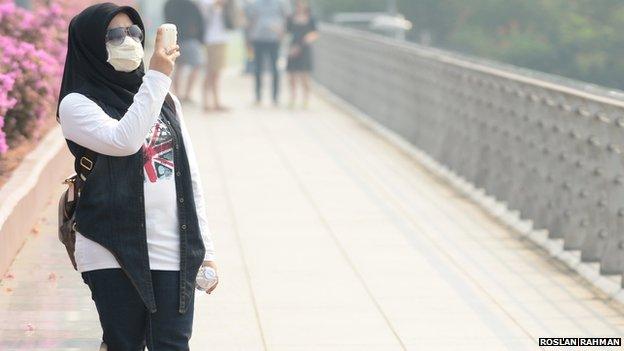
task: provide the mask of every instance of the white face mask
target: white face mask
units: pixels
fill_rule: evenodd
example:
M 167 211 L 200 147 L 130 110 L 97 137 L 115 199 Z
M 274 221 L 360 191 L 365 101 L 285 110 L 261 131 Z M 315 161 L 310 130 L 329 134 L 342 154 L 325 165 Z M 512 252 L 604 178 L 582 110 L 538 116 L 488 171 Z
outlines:
M 107 62 L 113 66 L 115 70 L 125 72 L 130 72 L 138 68 L 140 65 L 144 56 L 144 51 L 141 44 L 129 36 L 126 36 L 122 44 L 118 46 L 115 46 L 109 43 L 106 44 L 106 48 L 108 53 L 108 58 Z

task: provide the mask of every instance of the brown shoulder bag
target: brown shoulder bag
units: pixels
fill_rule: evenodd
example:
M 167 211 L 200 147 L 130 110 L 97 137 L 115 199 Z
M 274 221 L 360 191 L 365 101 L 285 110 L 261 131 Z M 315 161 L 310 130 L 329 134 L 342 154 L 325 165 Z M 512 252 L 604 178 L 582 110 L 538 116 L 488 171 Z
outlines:
M 60 196 L 58 208 L 58 234 L 59 240 L 63 243 L 65 247 L 73 267 L 77 271 L 77 267 L 74 254 L 75 250 L 75 241 L 76 237 L 75 230 L 75 213 L 76 205 L 86 178 L 92 170 L 95 164 L 96 157 L 96 153 L 86 148 L 84 155 L 80 158 L 79 167 L 79 172 L 72 175 L 63 181 L 68 187 Z

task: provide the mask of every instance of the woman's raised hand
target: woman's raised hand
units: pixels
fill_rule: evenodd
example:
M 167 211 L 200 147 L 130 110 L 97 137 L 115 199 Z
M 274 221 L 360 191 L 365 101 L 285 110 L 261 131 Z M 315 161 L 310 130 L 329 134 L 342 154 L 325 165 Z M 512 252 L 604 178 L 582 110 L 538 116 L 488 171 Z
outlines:
M 169 76 L 170 76 L 174 69 L 175 61 L 180 55 L 180 50 L 178 45 L 168 48 L 163 47 L 163 32 L 162 28 L 158 28 L 156 36 L 154 48 L 154 52 L 150 60 L 149 69 L 153 69 L 161 72 Z

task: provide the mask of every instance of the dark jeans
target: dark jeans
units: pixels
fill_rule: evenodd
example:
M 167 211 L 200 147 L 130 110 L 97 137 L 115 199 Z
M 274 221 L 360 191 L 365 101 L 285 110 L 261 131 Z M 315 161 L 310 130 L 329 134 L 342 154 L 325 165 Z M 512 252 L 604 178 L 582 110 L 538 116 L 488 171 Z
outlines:
M 189 307 L 186 313 L 181 315 L 178 311 L 179 303 L 178 299 L 179 271 L 167 271 L 151 270 L 157 309 L 156 313 L 150 314 L 143 303 L 131 282 L 120 268 L 95 270 L 82 273 L 83 280 L 89 287 L 98 312 L 100 321 L 103 331 L 103 341 L 107 346 L 109 351 L 127 351 L 144 350 L 145 346 L 151 351 L 180 350 L 189 350 L 188 342 L 191 336 L 193 319 L 194 296 L 191 297 Z
M 273 100 L 276 104 L 279 98 L 279 85 L 280 77 L 277 64 L 280 43 L 276 41 L 254 41 L 253 44 L 255 64 L 255 77 L 256 83 L 255 87 L 256 97 L 256 101 L 261 101 L 262 95 L 262 77 L 263 69 L 265 66 L 265 60 L 269 58 L 269 63 L 272 75 Z

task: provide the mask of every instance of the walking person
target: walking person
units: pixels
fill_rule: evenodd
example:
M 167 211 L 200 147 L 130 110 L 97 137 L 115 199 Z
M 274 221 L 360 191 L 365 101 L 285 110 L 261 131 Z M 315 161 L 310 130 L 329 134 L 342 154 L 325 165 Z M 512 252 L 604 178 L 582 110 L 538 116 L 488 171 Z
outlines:
M 157 33 L 153 55 L 146 73 L 143 62 L 144 48 L 144 26 L 139 14 L 131 7 L 104 3 L 88 7 L 71 20 L 69 27 L 68 50 L 59 97 L 58 116 L 68 147 L 76 159 L 75 168 L 78 174 L 83 175 L 82 168 L 90 169 L 75 209 L 76 244 L 75 257 L 78 269 L 89 288 L 98 313 L 103 332 L 103 342 L 110 351 L 141 350 L 188 350 L 193 325 L 195 285 L 198 269 L 203 265 L 216 269 L 214 248 L 207 223 L 202 186 L 197 162 L 178 99 L 169 92 L 175 60 L 179 55 L 179 46 L 163 48 L 161 29 Z M 96 153 L 93 160 L 86 156 Z
M 212 98 L 213 106 L 215 111 L 223 112 L 229 110 L 221 103 L 221 79 L 222 73 L 226 65 L 226 54 L 228 39 L 228 35 L 227 30 L 234 29 L 234 0 L 202 0 L 203 11 L 207 25 L 205 30 L 204 39 L 206 46 L 207 59 L 206 74 L 204 81 L 204 110 L 209 112 L 210 108 L 209 100 Z
M 311 14 L 309 3 L 305 0 L 297 0 L 295 6 L 295 13 L 287 19 L 287 30 L 291 37 L 287 65 L 287 71 L 289 76 L 290 88 L 290 102 L 289 107 L 294 108 L 296 101 L 297 89 L 297 85 L 300 84 L 303 96 L 303 107 L 307 109 L 309 102 L 310 80 L 309 75 L 312 69 L 312 55 L 310 46 L 318 37 L 315 21 Z
M 189 0 L 168 0 L 164 8 L 164 17 L 166 22 L 175 24 L 177 27 L 179 45 L 181 54 L 177 61 L 177 66 L 173 74 L 173 80 L 172 89 L 180 97 L 183 102 L 191 102 L 190 98 L 201 69 L 205 63 L 205 57 L 203 49 L 203 37 L 205 30 L 205 24 L 199 8 L 195 3 Z M 186 81 L 182 80 L 183 76 L 186 76 Z
M 280 0 L 257 0 L 250 5 L 247 12 L 248 31 L 250 40 L 254 51 L 255 67 L 255 87 L 256 103 L 260 105 L 262 98 L 262 75 L 266 59 L 271 69 L 272 79 L 272 97 L 274 105 L 278 105 L 279 101 L 279 92 L 280 76 L 277 63 L 279 53 L 280 43 L 285 33 L 286 18 L 288 14 L 284 3 Z

